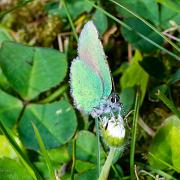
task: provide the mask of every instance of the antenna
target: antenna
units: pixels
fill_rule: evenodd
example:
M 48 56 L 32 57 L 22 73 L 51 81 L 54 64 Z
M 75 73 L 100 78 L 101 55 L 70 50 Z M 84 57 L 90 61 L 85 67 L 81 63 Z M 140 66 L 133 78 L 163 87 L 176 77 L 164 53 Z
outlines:
M 111 73 L 110 73 L 112 84 L 112 89 L 114 93 L 115 91 L 115 84 Z

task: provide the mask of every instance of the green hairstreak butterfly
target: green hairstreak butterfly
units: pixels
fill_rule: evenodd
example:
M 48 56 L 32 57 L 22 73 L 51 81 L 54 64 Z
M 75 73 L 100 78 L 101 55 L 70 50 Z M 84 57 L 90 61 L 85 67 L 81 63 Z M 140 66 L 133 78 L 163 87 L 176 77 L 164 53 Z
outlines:
M 70 72 L 70 80 L 71 92 L 75 105 L 79 110 L 92 115 L 94 117 L 100 117 L 105 115 L 112 116 L 116 114 L 120 115 L 121 106 L 118 95 L 111 91 L 113 91 L 111 74 L 101 42 L 98 37 L 98 33 L 95 26 L 92 21 L 88 21 L 85 25 L 80 34 L 78 45 L 78 55 L 72 62 Z

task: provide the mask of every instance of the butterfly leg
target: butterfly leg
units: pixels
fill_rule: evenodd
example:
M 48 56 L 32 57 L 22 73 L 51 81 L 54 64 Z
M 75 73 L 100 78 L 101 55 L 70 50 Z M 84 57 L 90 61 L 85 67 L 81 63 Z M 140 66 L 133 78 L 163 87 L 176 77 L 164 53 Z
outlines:
M 133 111 L 134 113 L 134 110 L 130 110 L 132 111 L 129 111 L 127 115 L 125 115 L 124 119 L 128 128 L 131 129 L 131 128 L 128 122 L 128 117 Z
M 99 108 L 95 108 L 94 106 L 92 113 L 91 111 L 91 115 L 94 119 L 95 118 L 99 117 L 102 113 L 102 110 Z

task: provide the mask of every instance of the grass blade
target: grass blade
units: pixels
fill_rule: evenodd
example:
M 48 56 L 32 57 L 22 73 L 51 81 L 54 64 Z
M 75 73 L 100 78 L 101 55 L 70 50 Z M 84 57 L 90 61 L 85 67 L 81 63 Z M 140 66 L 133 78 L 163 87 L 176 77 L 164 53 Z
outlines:
M 137 127 L 137 123 L 139 114 L 140 98 L 140 94 L 139 90 L 137 90 L 135 104 L 135 108 L 133 118 L 132 133 L 131 147 L 130 152 L 130 169 L 131 179 L 135 179 L 134 168 L 134 163 L 135 149 L 136 137 Z
M 97 143 L 97 174 L 99 178 L 100 172 L 100 138 L 99 129 L 99 125 L 98 118 L 95 118 L 96 131 Z
M 49 159 L 48 153 L 46 149 L 42 139 L 38 130 L 34 123 L 32 123 L 33 128 L 38 142 L 39 144 L 40 149 L 45 159 L 46 163 L 47 166 L 50 174 L 50 180 L 56 180 L 55 174 L 51 163 L 50 158 Z
M 141 17 L 140 16 L 129 9 L 113 0 L 108 0 L 120 7 L 128 12 L 140 20 L 153 30 L 155 32 L 158 34 L 165 40 L 170 44 L 179 52 L 180 52 L 180 48 L 169 39 L 160 32 L 152 25 L 147 21 Z
M 76 153 L 76 141 L 75 136 L 72 141 L 72 160 L 71 173 L 71 180 L 74 180 L 75 179 L 74 175 L 75 163 L 76 157 L 75 159 Z
M 171 169 L 174 169 L 172 170 L 177 171 L 173 166 L 166 162 L 157 157 L 153 154 L 150 152 L 149 151 L 149 155 L 155 159 L 155 160 L 160 162 Z
M 77 42 L 78 42 L 78 36 L 74 25 L 70 14 L 69 10 L 65 1 L 66 0 L 62 0 L 62 2 L 64 6 L 67 16 L 69 21 L 74 34 L 74 36 Z M 61 2 L 61 1 L 60 0 L 60 2 Z
M 151 167 L 146 165 L 145 168 L 146 168 L 150 171 L 157 174 L 162 176 L 163 177 L 164 177 L 169 180 L 177 180 L 177 179 L 165 172 L 161 170 L 157 169 Z
M 33 178 L 34 179 L 38 180 L 42 180 L 42 178 L 39 174 L 35 167 L 32 164 L 27 157 L 22 151 L 14 139 L 14 138 L 10 130 L 6 127 L 2 121 L 0 121 L 0 128 L 3 133 L 9 142 L 16 153 L 18 157 L 19 157 L 23 164 L 27 169 L 29 173 Z
M 126 24 L 122 21 L 117 18 L 106 11 L 100 7 L 96 5 L 92 2 L 88 0 L 85 0 L 94 7 L 99 10 L 107 16 L 115 21 L 127 29 L 135 33 L 140 36 L 140 37 L 144 39 L 158 48 L 171 56 L 180 61 L 180 57 L 169 51 L 163 47 L 158 44 L 154 42 L 153 41 L 142 34 L 138 32 L 134 29 L 130 27 L 130 26 Z
M 173 112 L 176 116 L 180 118 L 180 111 L 177 110 L 173 102 L 166 97 L 159 89 L 157 93 L 158 94 L 156 94 L 163 103 Z

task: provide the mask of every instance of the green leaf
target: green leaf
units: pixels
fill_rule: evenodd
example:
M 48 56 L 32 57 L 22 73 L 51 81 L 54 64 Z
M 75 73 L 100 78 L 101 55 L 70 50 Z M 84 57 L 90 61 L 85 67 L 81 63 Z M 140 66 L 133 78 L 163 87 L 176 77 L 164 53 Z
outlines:
M 76 178 L 78 180 L 90 180 L 94 179 L 94 180 L 99 178 L 97 178 L 97 174 L 96 169 L 91 169 L 89 170 L 84 172 L 77 175 Z
M 38 150 L 38 144 L 36 140 L 32 126 L 32 122 L 35 124 L 41 134 L 41 136 L 46 147 L 48 149 L 60 146 L 66 143 L 71 139 L 74 134 L 76 130 L 77 125 L 75 113 L 71 105 L 62 99 L 60 102 L 55 102 L 50 104 L 42 105 L 38 105 L 32 104 L 27 107 L 19 125 L 19 131 L 20 137 L 27 148 Z
M 161 84 L 163 85 L 159 85 L 152 88 L 154 89 L 150 90 L 149 95 L 150 98 L 154 101 L 159 101 L 159 97 L 157 95 L 158 90 L 160 90 L 160 92 L 163 92 L 161 93 L 166 94 L 169 88 L 167 85 L 168 84 Z
M 71 174 L 68 172 L 67 172 L 60 178 L 63 180 L 71 180 L 72 178 Z
M 90 0 L 86 0 L 87 2 L 97 9 L 101 11 L 107 16 L 125 28 L 126 28 L 140 37 L 152 45 L 165 52 L 173 57 L 178 60 L 180 60 L 180 58 L 175 54 L 171 52 L 165 48 L 158 44 L 154 41 L 152 40 L 148 37 L 147 37 L 141 33 L 132 28 L 121 20 L 112 15 L 103 9 L 99 6 L 97 6 L 94 2 L 93 4 Z M 132 14 L 136 17 L 146 24 L 149 27 L 161 37 L 169 43 L 173 47 L 178 51 L 180 51 L 179 47 L 164 35 L 161 33 L 154 27 L 149 23 L 136 14 L 134 14 Z M 133 12 L 127 9 L 125 10 L 130 12 L 128 13 L 133 13 Z M 111 0 L 109 1 L 111 1 L 115 3 L 116 3 L 115 1 Z M 119 5 L 118 2 L 117 5 Z
M 120 100 L 123 105 L 124 113 L 122 114 L 126 115 L 132 108 L 134 104 L 135 100 L 135 89 L 132 87 L 127 87 L 129 88 L 124 88 L 121 92 L 120 96 Z
M 21 111 L 23 106 L 21 101 L 20 101 L 16 98 L 8 94 L 1 90 L 0 91 L 0 121 L 4 122 L 4 123 L 7 127 L 12 128 L 14 126 L 17 119 Z
M 3 41 L 8 41 L 6 40 L 11 41 L 9 40 L 13 41 L 13 39 L 9 32 L 6 28 L 0 26 L 0 48 Z M 0 88 L 4 90 L 7 90 L 9 87 L 9 83 L 8 83 L 6 78 L 2 72 L 2 70 L 0 67 Z
M 95 164 L 91 163 L 87 161 L 76 160 L 75 164 L 75 168 L 78 173 L 81 173 L 89 170 L 90 169 L 95 168 Z
M 68 153 L 67 146 L 65 145 L 57 148 L 55 148 L 48 150 L 47 149 L 48 155 L 52 164 L 54 170 L 59 171 L 65 164 L 69 163 L 69 162 L 71 159 L 70 155 Z M 38 160 L 34 163 L 35 165 L 41 173 L 43 175 L 44 179 L 50 179 L 50 174 L 49 174 L 46 162 L 45 163 L 44 158 L 41 154 L 38 156 Z
M 0 26 L 0 48 L 2 43 L 2 42 L 6 40 L 11 40 L 12 42 L 13 39 L 8 30 L 7 29 Z
M 142 57 L 139 51 L 136 51 L 136 52 L 132 60 L 130 65 L 125 71 L 122 76 L 120 80 L 121 88 L 123 89 L 136 86 L 140 86 L 141 94 L 141 102 L 143 101 L 146 91 L 148 81 L 149 77 L 148 75 L 139 64 L 140 61 L 142 61 Z
M 33 179 L 28 172 L 25 167 L 21 165 L 18 161 L 7 158 L 0 158 L 0 179 L 5 180 L 21 180 L 19 179 L 33 180 Z
M 115 0 L 115 1 L 124 6 L 130 10 L 136 13 L 140 16 L 146 19 L 151 21 L 152 22 L 157 25 L 159 24 L 159 20 L 158 5 L 156 2 L 156 0 Z M 133 17 L 132 15 L 118 6 L 116 6 L 117 11 L 125 17 Z
M 0 135 L 0 146 L 1 144 L 0 153 L 0 158 L 7 157 L 7 158 L 16 159 L 17 157 L 16 152 L 15 152 L 10 144 L 4 135 Z
M 171 9 L 179 13 L 180 13 L 180 1 L 178 0 L 158 0 L 156 1 Z
M 123 74 L 126 69 L 128 68 L 129 64 L 128 62 L 122 62 L 121 66 L 117 68 L 114 72 L 112 72 L 113 77 L 119 75 L 119 74 Z
M 173 113 L 177 115 L 177 117 L 179 117 L 180 119 L 180 112 L 175 106 L 172 100 L 168 99 L 165 95 L 166 94 L 162 94 L 164 93 L 159 89 L 156 94 L 159 99 L 170 109 Z
M 146 25 L 141 21 L 136 18 L 132 18 L 134 17 L 130 18 L 124 19 L 124 23 L 130 26 L 131 27 L 136 31 L 140 33 L 146 37 L 147 37 L 151 40 L 159 45 L 161 45 L 163 42 L 163 38 Z M 129 30 L 124 27 L 122 27 L 122 34 L 125 39 L 126 40 L 134 46 L 134 47 L 139 49 L 144 52 L 148 53 L 153 51 L 157 49 L 155 46 L 149 43 L 145 40 L 140 37 L 136 34 Z
M 4 42 L 0 50 L 0 64 L 2 68 L 3 72 L 15 90 L 25 99 L 30 99 L 34 98 L 43 92 L 57 85 L 62 82 L 66 74 L 67 68 L 67 64 L 66 59 L 64 54 L 52 49 L 45 48 L 31 47 L 26 46 L 19 44 L 11 42 Z
M 168 84 L 173 84 L 180 80 L 180 69 L 178 69 L 175 73 L 171 75 L 168 81 Z
M 75 1 L 67 0 L 66 3 L 69 10 L 70 14 L 72 18 L 72 19 L 76 19 L 79 15 L 85 12 L 90 12 L 92 8 L 92 6 L 84 1 L 85 0 L 81 0 Z M 59 11 L 61 18 L 65 18 L 67 15 L 65 10 L 62 6 L 59 10 Z
M 166 68 L 165 67 L 165 66 L 160 58 L 150 57 L 151 56 L 148 56 L 144 57 L 142 61 L 139 62 L 139 63 L 141 66 L 149 75 L 161 80 L 164 79 L 165 75 Z
M 7 80 L 7 79 L 3 73 L 1 67 L 0 68 L 0 89 L 5 90 L 3 91 L 8 91 L 10 89 L 10 85 L 8 81 Z
M 163 125 L 159 130 L 154 138 L 149 150 L 152 155 L 153 153 L 153 156 L 150 155 L 148 159 L 151 165 L 152 166 L 159 169 L 166 170 L 170 168 L 175 170 L 178 172 L 180 172 L 180 155 L 179 157 L 180 151 L 180 140 L 179 142 L 180 136 L 180 120 L 177 116 L 173 115 L 166 119 Z
M 103 35 L 105 31 L 106 31 L 108 27 L 108 23 L 106 15 L 99 10 L 95 10 L 97 11 L 94 13 L 92 18 L 95 25 L 96 25 L 98 32 L 102 35 Z
M 83 130 L 79 132 L 76 143 L 76 159 L 86 161 L 92 162 L 92 163 L 96 164 L 97 160 L 97 140 L 94 134 L 88 131 Z M 103 151 L 101 146 L 101 160 L 104 161 L 105 157 L 105 153 Z
M 50 177 L 46 163 L 43 161 L 37 161 L 35 162 L 34 163 L 34 164 L 38 170 L 41 175 L 42 175 L 43 179 L 50 179 Z
M 39 144 L 39 146 L 45 160 L 46 164 L 47 165 L 50 176 L 50 179 L 52 180 L 56 180 L 55 173 L 52 165 L 47 151 L 44 144 L 40 134 L 36 126 L 32 123 L 33 128 L 38 142 Z
M 176 12 L 169 8 L 165 6 L 161 6 L 160 13 L 160 24 L 163 29 L 166 29 L 172 27 L 172 22 L 173 22 L 178 25 L 179 23 L 180 25 L 180 13 Z
M 48 150 L 48 154 L 52 162 L 53 161 L 55 163 L 68 163 L 66 162 L 70 161 L 71 158 L 68 152 L 68 150 L 65 144 L 64 146 L 63 146 L 53 149 Z

